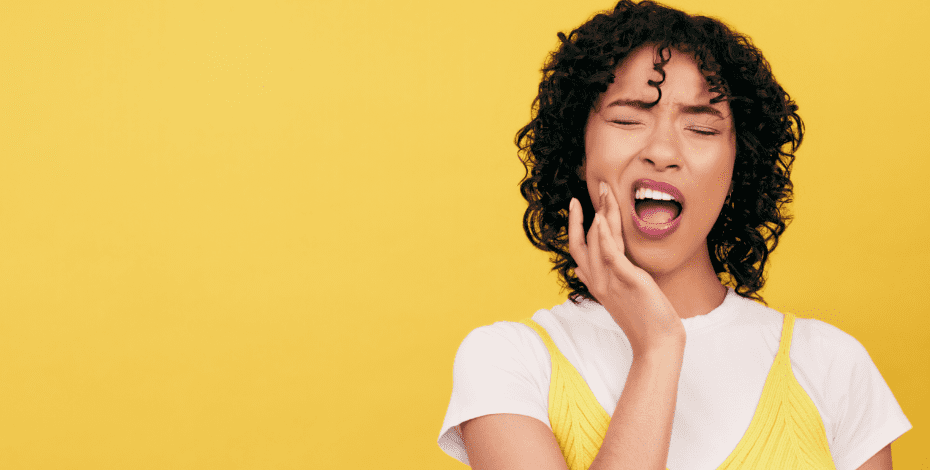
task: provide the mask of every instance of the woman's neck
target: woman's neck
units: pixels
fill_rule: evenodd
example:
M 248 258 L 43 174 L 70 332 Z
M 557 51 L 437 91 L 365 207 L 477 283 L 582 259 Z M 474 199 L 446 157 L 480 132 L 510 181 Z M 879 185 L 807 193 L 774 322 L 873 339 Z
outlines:
M 705 251 L 704 256 L 697 256 L 689 262 L 672 272 L 667 273 L 653 274 L 657 284 L 672 304 L 678 314 L 682 318 L 689 318 L 708 313 L 722 304 L 728 289 L 722 285 L 710 261 L 709 255 Z

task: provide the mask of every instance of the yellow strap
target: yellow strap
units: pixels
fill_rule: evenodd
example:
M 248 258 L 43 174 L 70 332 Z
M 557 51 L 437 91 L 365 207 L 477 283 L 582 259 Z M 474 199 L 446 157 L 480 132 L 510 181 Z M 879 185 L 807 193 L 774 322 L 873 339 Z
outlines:
M 813 402 L 794 377 L 790 362 L 790 351 L 795 316 L 785 313 L 779 348 L 765 383 L 757 408 L 748 429 L 732 452 L 718 470 L 810 469 L 823 470 L 835 470 L 822 420 Z M 535 321 L 528 319 L 520 322 L 535 330 L 549 351 L 552 364 L 549 397 L 549 413 L 550 423 L 569 470 L 587 470 L 592 463 L 604 439 L 610 419 L 578 372 L 558 349 L 546 331 Z
M 835 470 L 822 420 L 813 402 L 794 377 L 790 361 L 790 350 L 795 316 L 789 313 L 785 313 L 779 348 L 765 383 L 758 406 L 747 430 L 735 448 L 718 470 L 808 469 Z
M 795 317 L 792 313 L 785 313 L 784 316 L 782 332 L 779 347 L 776 356 L 784 357 L 789 356 L 792 338 L 793 336 L 793 328 Z M 790 362 L 789 367 L 790 369 Z
M 567 360 L 557 347 L 545 329 L 532 319 L 524 319 L 524 320 L 519 321 L 533 329 L 541 339 L 549 352 L 553 363 L 557 361 L 563 361 L 568 362 Z
M 610 417 L 597 400 L 580 374 L 558 349 L 546 331 L 537 323 L 529 318 L 520 322 L 535 330 L 549 351 L 552 367 L 549 395 L 549 416 L 552 429 L 569 470 L 585 470 L 590 467 L 605 437 L 607 428 L 610 422 Z

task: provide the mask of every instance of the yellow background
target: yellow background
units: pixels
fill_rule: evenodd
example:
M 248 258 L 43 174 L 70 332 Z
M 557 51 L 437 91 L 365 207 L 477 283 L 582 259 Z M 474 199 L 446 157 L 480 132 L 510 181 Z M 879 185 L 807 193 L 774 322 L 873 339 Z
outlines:
M 0 469 L 117 469 L 464 468 L 435 445 L 450 393 L 452 362 L 459 343 L 472 328 L 498 320 L 516 320 L 563 301 L 545 255 L 531 248 L 520 227 L 523 204 L 516 186 L 523 172 L 511 140 L 528 117 L 541 66 L 559 31 L 572 29 L 598 10 L 613 6 L 609 1 L 431 1 L 59 2 L 5 1 L 0 8 L 0 430 Z M 831 322 L 865 344 L 915 428 L 893 445 L 896 468 L 929 468 L 926 390 L 930 387 L 927 235 L 930 167 L 927 2 L 910 0 L 889 3 L 793 1 L 680 0 L 671 5 L 720 17 L 753 38 L 769 59 L 778 78 L 800 105 L 808 132 L 796 163 L 796 218 L 775 254 L 765 295 L 771 306 Z

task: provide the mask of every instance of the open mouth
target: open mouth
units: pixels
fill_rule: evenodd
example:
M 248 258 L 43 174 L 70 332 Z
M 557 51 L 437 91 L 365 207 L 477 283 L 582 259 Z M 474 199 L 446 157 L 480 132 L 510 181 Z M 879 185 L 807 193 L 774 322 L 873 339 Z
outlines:
M 671 222 L 681 214 L 682 206 L 680 202 L 671 194 L 656 189 L 644 188 L 641 187 L 635 191 L 635 210 L 638 217 L 643 221 L 650 224 L 665 224 Z

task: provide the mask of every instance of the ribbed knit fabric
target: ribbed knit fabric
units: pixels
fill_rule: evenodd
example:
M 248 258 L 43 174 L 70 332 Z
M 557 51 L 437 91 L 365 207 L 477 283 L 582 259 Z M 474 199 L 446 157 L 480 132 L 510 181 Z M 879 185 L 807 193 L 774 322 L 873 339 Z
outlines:
M 794 315 L 785 314 L 779 348 L 763 388 L 760 400 L 748 429 L 736 447 L 717 470 L 798 469 L 835 470 L 822 420 L 813 402 L 794 377 L 789 356 L 794 320 Z M 610 419 L 578 372 L 558 349 L 546 331 L 535 321 L 528 319 L 521 322 L 535 330 L 549 351 L 552 364 L 548 410 L 551 427 L 570 470 L 585 470 L 590 467 L 604 439 Z
M 550 354 L 552 366 L 550 385 L 548 413 L 551 427 L 568 466 L 569 470 L 577 470 L 588 469 L 593 461 L 604 439 L 611 418 L 599 403 L 579 373 L 558 349 L 546 331 L 537 323 L 529 318 L 521 322 L 533 328 L 542 339 Z

